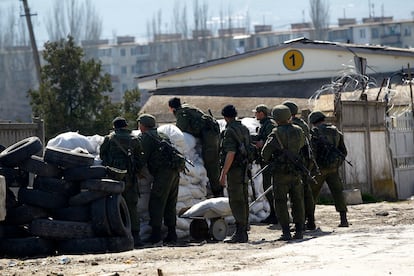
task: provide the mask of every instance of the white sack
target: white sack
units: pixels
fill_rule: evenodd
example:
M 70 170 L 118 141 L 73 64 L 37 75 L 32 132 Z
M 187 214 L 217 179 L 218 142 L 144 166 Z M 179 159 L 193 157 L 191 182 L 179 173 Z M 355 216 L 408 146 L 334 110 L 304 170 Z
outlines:
M 181 216 L 184 217 L 204 217 L 208 218 L 217 217 L 227 216 L 231 214 L 231 211 L 228 198 L 224 197 L 219 197 L 217 198 L 212 198 L 204 200 L 199 203 L 194 205 Z
M 95 144 L 93 145 L 87 137 L 80 134 L 76 132 L 65 132 L 51 139 L 47 142 L 47 146 L 50 146 L 64 148 L 72 150 L 77 148 L 81 148 L 91 154 L 96 154 L 97 148 Z

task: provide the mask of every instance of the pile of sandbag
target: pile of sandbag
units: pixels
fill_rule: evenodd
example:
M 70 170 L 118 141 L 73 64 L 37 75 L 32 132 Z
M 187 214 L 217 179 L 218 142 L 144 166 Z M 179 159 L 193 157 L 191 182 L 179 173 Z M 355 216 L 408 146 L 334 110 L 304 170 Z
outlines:
M 193 165 L 186 164 L 187 169 L 185 173 L 180 173 L 179 191 L 177 203 L 177 214 L 184 210 L 189 208 L 196 204 L 205 200 L 210 195 L 206 170 L 201 155 L 201 146 L 199 140 L 190 134 L 184 133 L 173 124 L 167 124 L 158 127 L 159 131 L 164 133 L 168 136 L 172 143 Z M 95 164 L 100 164 L 99 153 L 99 148 L 103 141 L 104 137 L 98 135 L 87 137 L 81 135 L 75 132 L 64 133 L 49 141 L 48 145 L 70 148 L 82 148 L 91 154 L 95 156 Z M 151 229 L 148 225 L 149 220 L 148 207 L 149 197 L 152 180 L 152 176 L 146 170 L 142 173 L 145 177 L 139 180 L 140 189 L 139 210 L 141 221 L 141 233 L 143 240 L 150 234 Z M 264 196 L 250 209 L 250 222 L 256 222 L 260 221 L 268 216 L 270 209 L 269 204 Z M 189 235 L 190 219 L 177 217 L 177 233 L 179 237 L 184 237 Z M 262 176 L 260 175 L 253 180 L 253 185 L 249 184 L 249 189 L 250 199 L 253 200 L 253 194 L 252 187 L 254 186 L 256 195 L 263 193 L 262 180 Z M 241 121 L 249 130 L 251 134 L 255 134 L 259 125 L 257 120 L 253 118 L 245 118 Z M 252 170 L 252 176 L 261 169 L 259 165 L 253 163 Z M 218 120 L 222 131 L 225 126 L 224 120 Z M 139 130 L 134 130 L 133 135 L 139 135 Z M 232 221 L 232 216 L 227 217 L 227 221 Z M 224 194 L 227 195 L 226 189 Z

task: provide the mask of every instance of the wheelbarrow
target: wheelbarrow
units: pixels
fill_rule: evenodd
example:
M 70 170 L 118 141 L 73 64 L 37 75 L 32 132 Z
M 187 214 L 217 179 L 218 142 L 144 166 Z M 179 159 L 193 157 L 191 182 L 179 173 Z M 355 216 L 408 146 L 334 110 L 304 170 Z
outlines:
M 224 218 L 227 216 L 231 215 L 231 211 L 229 207 L 229 211 L 223 212 L 220 213 L 212 209 L 207 210 L 201 215 L 186 215 L 187 211 L 179 217 L 183 218 L 192 219 L 189 230 L 191 237 L 197 240 L 212 240 L 221 241 L 225 239 L 229 231 L 229 227 L 227 223 Z

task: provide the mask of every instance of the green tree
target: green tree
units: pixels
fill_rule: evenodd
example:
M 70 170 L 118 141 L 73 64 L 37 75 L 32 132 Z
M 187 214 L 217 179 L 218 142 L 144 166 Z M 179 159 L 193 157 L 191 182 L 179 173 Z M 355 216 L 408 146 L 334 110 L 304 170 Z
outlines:
M 101 63 L 94 60 L 83 60 L 84 54 L 82 48 L 76 46 L 72 37 L 68 36 L 67 40 L 63 39 L 56 42 L 46 42 L 43 57 L 45 64 L 41 70 L 41 76 L 42 82 L 38 90 L 30 90 L 28 94 L 34 115 L 43 118 L 45 122 L 45 126 L 46 138 L 48 139 L 62 132 L 69 131 L 78 131 L 85 135 L 89 135 L 98 134 L 102 135 L 106 134 L 108 130 L 108 126 L 116 114 L 120 113 L 120 105 L 112 104 L 107 93 L 112 91 L 112 84 L 109 74 L 102 75 L 101 70 Z
M 133 124 L 136 120 L 141 107 L 140 106 L 139 104 L 141 96 L 140 91 L 136 88 L 134 89 L 125 91 L 123 98 L 123 102 L 121 104 L 121 109 L 123 113 L 124 118 L 130 123 L 130 127 L 132 122 Z

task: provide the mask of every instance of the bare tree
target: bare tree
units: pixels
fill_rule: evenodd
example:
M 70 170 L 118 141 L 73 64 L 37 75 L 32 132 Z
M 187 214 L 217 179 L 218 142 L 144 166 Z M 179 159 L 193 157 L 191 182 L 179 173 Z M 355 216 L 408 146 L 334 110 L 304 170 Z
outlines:
M 0 28 L 2 31 L 0 34 L 0 96 L 2 100 L 0 103 L 0 119 L 19 121 L 30 121 L 31 117 L 31 109 L 25 93 L 37 83 L 35 75 L 34 64 L 32 56 L 27 28 L 25 21 L 20 15 L 16 5 L 12 5 L 5 11 L 0 9 Z
M 310 15 L 315 32 L 315 37 L 313 38 L 320 40 L 325 40 L 327 35 L 327 31 L 329 26 L 329 2 L 326 0 L 310 0 Z
M 77 0 L 68 0 L 64 1 L 60 0 L 61 1 L 55 1 L 51 12 L 51 16 L 46 19 L 46 27 L 50 41 L 57 41 L 61 39 L 65 39 L 68 35 L 74 37 L 77 42 L 84 40 L 98 40 L 102 33 L 102 21 L 90 0 L 80 2 Z

